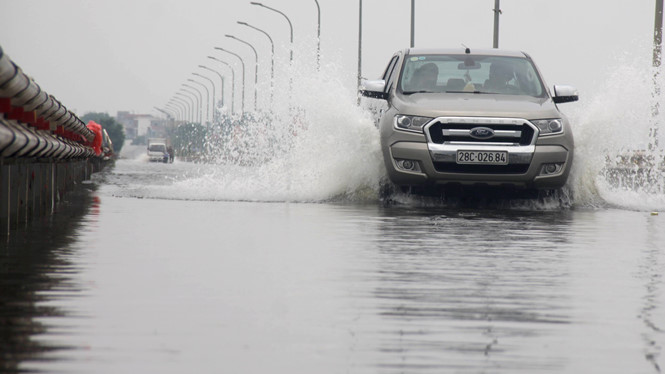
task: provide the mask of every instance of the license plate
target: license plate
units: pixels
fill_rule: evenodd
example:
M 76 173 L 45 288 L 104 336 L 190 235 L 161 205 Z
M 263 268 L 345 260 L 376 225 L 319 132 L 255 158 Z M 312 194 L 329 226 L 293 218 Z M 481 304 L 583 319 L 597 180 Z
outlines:
M 457 151 L 457 164 L 473 164 L 496 165 L 508 165 L 508 156 L 507 152 L 503 151 L 461 151 Z

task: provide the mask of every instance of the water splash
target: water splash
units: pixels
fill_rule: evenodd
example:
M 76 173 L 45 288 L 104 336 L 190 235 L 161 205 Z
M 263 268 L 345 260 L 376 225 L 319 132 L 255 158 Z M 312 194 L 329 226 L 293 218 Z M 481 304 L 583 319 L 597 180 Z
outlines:
M 282 67 L 291 79 L 276 82 L 275 102 L 271 111 L 244 117 L 243 121 L 219 130 L 216 139 L 207 143 L 208 160 L 216 167 L 207 168 L 199 177 L 183 180 L 153 192 L 157 194 L 171 194 L 166 189 L 178 190 L 179 197 L 209 200 L 281 201 L 321 201 L 338 199 L 361 200 L 376 200 L 379 181 L 384 174 L 377 130 L 369 114 L 357 106 L 355 88 L 347 86 L 338 78 L 345 75 L 333 64 L 324 65 L 319 72 L 310 65 L 296 62 L 292 66 Z
M 654 114 L 653 110 L 658 100 L 654 92 L 655 85 L 664 85 L 662 74 L 654 82 L 655 72 L 646 54 L 620 56 L 614 64 L 608 67 L 605 81 L 596 87 L 595 91 L 583 94 L 581 104 L 572 116 L 576 142 L 575 159 L 568 187 L 575 196 L 575 206 L 597 206 L 608 205 L 637 210 L 665 210 L 665 188 L 662 140 L 656 148 L 653 128 L 661 128 L 660 133 L 664 131 L 665 113 Z

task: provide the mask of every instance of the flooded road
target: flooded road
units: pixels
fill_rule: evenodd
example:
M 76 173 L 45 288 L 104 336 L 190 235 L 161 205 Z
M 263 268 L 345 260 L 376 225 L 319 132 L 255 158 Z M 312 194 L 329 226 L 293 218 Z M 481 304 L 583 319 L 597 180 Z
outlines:
M 366 191 L 353 198 L 306 202 L 252 201 L 224 198 L 233 185 L 219 175 L 233 173 L 218 166 L 185 163 L 151 164 L 137 160 L 121 160 L 63 203 L 57 214 L 4 236 L 0 264 L 0 372 L 91 373 L 659 373 L 665 366 L 665 284 L 665 215 L 613 206 L 576 205 L 566 208 L 535 205 L 530 208 L 510 209 L 451 207 L 408 197 L 388 206 Z M 214 189 L 222 183 L 226 193 Z

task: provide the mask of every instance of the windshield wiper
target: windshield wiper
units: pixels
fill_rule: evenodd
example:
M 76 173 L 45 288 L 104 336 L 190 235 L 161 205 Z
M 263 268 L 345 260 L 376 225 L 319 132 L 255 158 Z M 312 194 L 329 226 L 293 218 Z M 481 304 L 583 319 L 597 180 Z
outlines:
M 487 92 L 476 90 L 472 91 L 454 90 L 449 90 L 444 92 L 449 93 L 463 93 L 482 94 L 491 94 L 491 92 Z
M 409 95 L 417 93 L 435 93 L 435 91 L 423 90 L 419 90 L 417 91 L 403 91 L 402 94 L 407 95 Z

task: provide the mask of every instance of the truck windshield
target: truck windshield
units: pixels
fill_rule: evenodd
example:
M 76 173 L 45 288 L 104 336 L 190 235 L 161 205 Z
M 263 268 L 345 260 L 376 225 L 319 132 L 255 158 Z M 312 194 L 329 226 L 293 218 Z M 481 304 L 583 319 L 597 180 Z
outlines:
M 148 151 L 153 152 L 166 152 L 166 149 L 164 144 L 153 144 L 149 146 Z
M 444 93 L 476 93 L 522 95 L 541 97 L 545 95 L 544 85 L 531 61 L 526 58 L 498 56 L 454 55 L 411 55 L 406 58 L 399 81 L 398 92 L 406 94 L 437 92 Z

